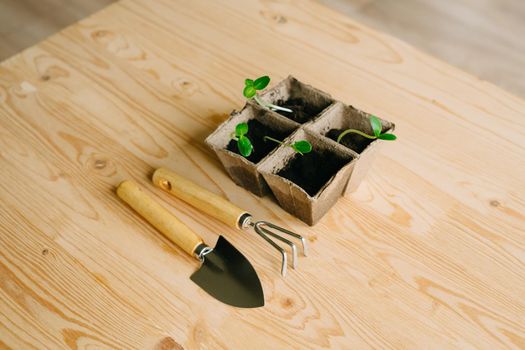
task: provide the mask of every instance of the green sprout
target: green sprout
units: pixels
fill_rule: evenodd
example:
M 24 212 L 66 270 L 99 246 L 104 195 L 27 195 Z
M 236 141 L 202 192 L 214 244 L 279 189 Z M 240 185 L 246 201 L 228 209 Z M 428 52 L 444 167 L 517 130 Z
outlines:
M 249 157 L 253 151 L 253 146 L 250 140 L 246 135 L 248 132 L 248 123 L 240 123 L 236 125 L 235 131 L 232 134 L 232 139 L 236 140 L 238 149 L 241 155 L 245 157 Z
M 267 103 L 259 99 L 257 92 L 258 91 L 264 90 L 269 83 L 271 79 L 267 76 L 262 76 L 254 80 L 250 79 L 245 79 L 245 86 L 243 90 L 243 95 L 248 99 L 254 99 L 257 103 L 263 107 L 268 108 L 272 110 L 278 110 L 288 112 L 294 112 L 290 109 L 282 107 L 269 103 Z
M 285 146 L 288 146 L 292 148 L 295 152 L 301 154 L 299 155 L 303 155 L 312 151 L 312 147 L 311 143 L 305 140 L 300 140 L 290 144 L 285 144 Z M 284 143 L 283 142 L 274 138 L 268 136 L 264 136 L 264 140 L 270 140 L 274 142 L 278 143 L 282 145 Z
M 371 125 L 374 135 L 369 135 L 358 130 L 354 129 L 348 129 L 344 131 L 338 136 L 337 141 L 339 143 L 341 142 L 342 138 L 346 135 L 350 133 L 355 133 L 369 139 L 378 139 L 392 141 L 397 139 L 396 135 L 389 133 L 382 133 L 382 125 L 380 119 L 374 115 L 370 116 L 370 121 Z

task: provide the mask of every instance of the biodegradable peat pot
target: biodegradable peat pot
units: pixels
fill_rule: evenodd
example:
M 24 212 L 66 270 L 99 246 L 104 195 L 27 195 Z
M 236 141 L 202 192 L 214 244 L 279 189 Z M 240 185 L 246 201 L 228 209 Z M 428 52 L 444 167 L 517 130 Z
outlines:
M 351 106 L 338 102 L 333 105 L 317 120 L 306 126 L 309 131 L 323 135 L 333 140 L 336 142 L 340 133 L 347 129 L 355 129 L 370 135 L 374 135 L 370 122 L 370 114 L 357 109 Z M 359 155 L 345 190 L 345 195 L 356 190 L 359 185 L 371 166 L 378 153 L 380 148 L 385 141 L 377 139 L 369 139 L 354 133 L 349 133 L 342 138 L 341 144 Z M 382 132 L 392 132 L 396 126 L 393 123 L 379 118 L 382 124 Z
M 268 187 L 263 177 L 257 170 L 257 165 L 279 146 L 277 143 L 263 140 L 263 136 L 269 136 L 280 140 L 284 139 L 292 133 L 299 125 L 290 120 L 257 105 L 248 104 L 239 112 L 232 112 L 230 118 L 220 125 L 205 141 L 216 153 L 229 175 L 231 176 L 235 183 L 247 189 L 258 196 L 263 196 L 269 192 Z M 253 153 L 247 158 L 243 157 L 238 150 L 236 141 L 232 139 L 232 134 L 235 130 L 236 125 L 243 122 L 247 122 L 249 129 L 247 136 L 253 144 Z
M 259 97 L 262 101 L 291 109 L 294 112 L 276 111 L 276 112 L 287 118 L 291 119 L 300 124 L 306 123 L 316 118 L 330 105 L 335 102 L 330 95 L 311 86 L 303 83 L 291 76 L 287 77 L 272 88 L 262 93 Z
M 258 167 L 281 206 L 287 211 L 309 225 L 314 225 L 336 202 L 342 193 L 354 166 L 355 154 L 344 147 L 303 129 L 299 129 L 285 142 L 289 144 L 301 140 L 308 140 L 313 146 L 312 152 L 302 155 L 295 152 L 291 147 L 281 146 L 261 163 Z

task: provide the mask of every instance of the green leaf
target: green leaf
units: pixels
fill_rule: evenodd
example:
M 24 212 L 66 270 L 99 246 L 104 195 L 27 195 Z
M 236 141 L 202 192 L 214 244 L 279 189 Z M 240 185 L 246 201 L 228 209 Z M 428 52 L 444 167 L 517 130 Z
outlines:
M 235 134 L 237 137 L 241 137 L 248 133 L 248 124 L 246 123 L 239 123 L 238 125 L 237 123 L 235 130 Z
M 370 115 L 370 121 L 373 132 L 376 137 L 379 137 L 381 133 L 382 129 L 382 125 L 380 119 L 377 117 L 372 115 L 371 117 Z
M 246 85 L 244 89 L 243 90 L 243 95 L 247 98 L 249 99 L 255 96 L 256 95 L 256 91 L 255 87 L 250 85 Z
M 377 137 L 380 139 L 384 140 L 388 140 L 392 141 L 397 139 L 396 135 L 388 133 L 384 133 L 386 134 L 381 134 Z
M 252 79 L 245 79 L 245 85 L 248 86 L 253 86 L 254 82 Z
M 253 147 L 250 140 L 246 137 L 244 136 L 240 136 L 237 142 L 238 149 L 241 154 L 245 157 L 249 157 L 253 151 Z
M 303 154 L 308 153 L 312 151 L 312 146 L 309 141 L 304 140 L 300 140 L 292 144 L 292 148 L 297 152 L 301 154 Z
M 262 90 L 269 84 L 270 80 L 271 79 L 267 76 L 263 76 L 258 78 L 254 81 L 253 85 L 256 90 Z

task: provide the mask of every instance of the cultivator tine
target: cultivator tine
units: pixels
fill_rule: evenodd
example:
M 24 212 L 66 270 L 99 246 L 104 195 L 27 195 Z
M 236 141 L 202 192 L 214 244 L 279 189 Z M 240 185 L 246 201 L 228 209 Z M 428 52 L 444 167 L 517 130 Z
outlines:
M 272 239 L 267 236 L 266 231 L 260 228 L 259 225 L 255 224 L 251 224 L 253 227 L 255 232 L 259 235 L 269 243 L 276 249 L 279 251 L 282 257 L 281 266 L 281 274 L 284 278 L 286 276 L 287 268 L 287 256 L 286 252 L 282 247 L 275 243 Z
M 295 244 L 291 241 L 280 235 L 280 234 L 270 230 L 271 229 L 287 234 L 293 237 L 301 240 L 303 248 L 303 253 L 306 257 L 307 248 L 306 241 L 302 236 L 271 223 L 266 221 L 258 221 L 254 223 L 250 222 L 250 224 L 258 234 L 262 237 L 281 253 L 283 259 L 281 273 L 284 278 L 286 271 L 286 253 L 283 248 L 274 242 L 268 235 L 284 243 L 290 247 L 292 255 L 292 267 L 294 270 L 297 266 L 297 248 Z
M 303 253 L 304 256 L 307 256 L 308 249 L 307 248 L 307 243 L 306 239 L 302 236 L 296 233 L 279 226 L 267 221 L 259 221 L 256 223 L 261 223 L 264 225 L 281 232 L 291 236 L 297 239 L 301 240 Z

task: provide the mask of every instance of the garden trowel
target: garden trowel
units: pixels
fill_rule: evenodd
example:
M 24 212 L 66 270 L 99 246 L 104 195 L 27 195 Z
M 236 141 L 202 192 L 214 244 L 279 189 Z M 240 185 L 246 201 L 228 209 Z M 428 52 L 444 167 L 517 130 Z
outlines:
M 224 238 L 220 236 L 214 249 L 207 246 L 202 239 L 167 210 L 143 192 L 135 182 L 128 180 L 121 183 L 117 189 L 117 195 L 128 204 L 158 230 L 187 253 L 199 259 L 202 263 L 199 269 L 189 277 L 210 295 L 222 302 L 236 307 L 249 308 L 264 306 L 264 299 L 262 287 L 256 272 L 248 260 L 233 246 Z

